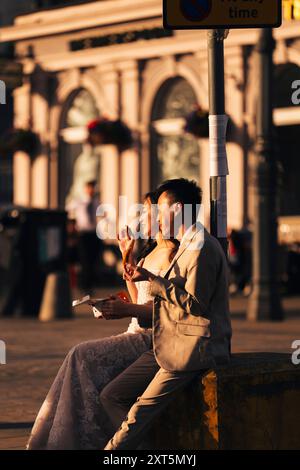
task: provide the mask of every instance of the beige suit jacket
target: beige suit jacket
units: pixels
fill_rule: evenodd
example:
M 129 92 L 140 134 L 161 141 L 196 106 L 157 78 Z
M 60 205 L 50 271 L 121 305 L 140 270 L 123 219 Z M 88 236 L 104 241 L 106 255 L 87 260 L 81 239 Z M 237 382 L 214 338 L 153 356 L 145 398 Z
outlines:
M 153 333 L 153 349 L 157 362 L 163 369 L 171 371 L 188 371 L 214 367 L 218 364 L 229 362 L 230 358 L 230 343 L 232 334 L 229 309 L 228 280 L 228 264 L 220 243 L 203 228 L 202 224 L 197 223 L 185 236 L 176 255 L 171 263 L 167 272 L 163 277 L 157 276 L 151 283 L 151 294 L 154 298 L 152 323 Z M 150 326 L 144 324 L 139 318 L 140 326 Z

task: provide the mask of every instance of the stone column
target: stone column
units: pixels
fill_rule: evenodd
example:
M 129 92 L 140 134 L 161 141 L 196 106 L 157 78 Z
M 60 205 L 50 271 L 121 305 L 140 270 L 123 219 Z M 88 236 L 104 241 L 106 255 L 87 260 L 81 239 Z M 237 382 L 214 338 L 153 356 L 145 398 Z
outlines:
M 13 200 L 14 204 L 30 207 L 31 201 L 31 159 L 25 152 L 16 152 L 13 159 Z M 28 80 L 22 86 L 14 90 L 14 128 L 29 128 L 30 124 L 30 84 Z
M 145 194 L 152 189 L 151 186 L 150 176 L 151 172 L 151 157 L 150 150 L 151 140 L 150 133 L 148 130 L 147 126 L 143 125 L 141 129 L 140 138 L 141 157 L 140 168 L 140 185 L 141 195 Z
M 243 51 L 241 47 L 232 47 L 225 50 L 225 68 L 228 72 L 225 75 L 225 84 L 226 110 L 232 124 L 229 123 L 228 130 L 231 130 L 231 134 L 227 133 L 227 150 L 229 171 L 228 182 L 228 227 L 240 229 L 247 220 L 247 189 L 245 177 L 245 169 L 246 163 L 245 159 L 244 124 L 244 82 Z
M 29 207 L 31 206 L 31 159 L 29 155 L 24 152 L 19 151 L 14 154 L 13 161 L 13 203 L 20 206 Z
M 49 123 L 48 84 L 48 75 L 41 70 L 39 70 L 34 73 L 32 80 L 32 122 L 33 130 L 39 135 L 41 143 L 41 147 L 38 154 L 34 160 L 32 167 L 32 207 L 39 208 L 49 208 L 49 156 L 48 145 Z
M 136 130 L 138 126 L 139 85 L 138 80 L 138 69 L 136 61 L 129 61 L 118 64 L 121 72 L 121 118 L 132 130 Z M 128 205 L 140 202 L 140 180 L 139 157 L 137 148 L 132 148 L 121 153 L 121 195 L 128 197 Z
M 202 202 L 203 206 L 203 214 L 204 218 L 203 222 L 205 227 L 209 227 L 210 223 L 210 191 L 209 168 L 209 142 L 208 138 L 202 138 L 198 140 L 199 145 L 200 161 L 200 186 L 203 192 Z
M 119 175 L 120 171 L 119 166 L 119 154 L 117 148 L 112 145 L 104 145 L 101 147 L 100 182 L 100 195 L 102 203 L 108 203 L 113 204 L 118 210 L 118 199 L 120 191 L 120 179 Z M 102 104 L 101 113 L 112 119 L 116 119 L 118 115 L 119 92 L 118 73 L 113 65 L 108 64 L 97 67 L 104 95 L 110 101 Z

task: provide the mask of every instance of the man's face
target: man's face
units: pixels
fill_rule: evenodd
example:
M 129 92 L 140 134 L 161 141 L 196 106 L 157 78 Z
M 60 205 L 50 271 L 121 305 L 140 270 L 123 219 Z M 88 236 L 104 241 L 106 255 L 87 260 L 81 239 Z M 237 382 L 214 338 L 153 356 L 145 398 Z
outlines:
M 179 227 L 175 227 L 175 221 L 181 211 L 181 203 L 174 203 L 174 202 L 167 192 L 161 194 L 158 200 L 158 212 L 157 219 L 159 226 L 161 232 L 164 239 L 168 239 L 176 237 L 177 233 Z

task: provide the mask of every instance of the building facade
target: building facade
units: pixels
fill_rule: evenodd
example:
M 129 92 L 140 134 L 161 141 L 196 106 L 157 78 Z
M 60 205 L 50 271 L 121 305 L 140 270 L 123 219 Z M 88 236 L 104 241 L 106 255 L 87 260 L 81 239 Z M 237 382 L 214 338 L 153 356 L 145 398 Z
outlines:
M 0 43 L 0 85 L 1 89 L 0 106 L 0 136 L 13 126 L 13 90 L 22 83 L 22 70 L 21 65 L 14 62 L 14 50 L 13 43 Z M 0 199 L 1 203 L 11 203 L 13 195 L 12 156 L 0 154 Z M 33 1 L 29 0 L 25 0 L 21 2 L 17 0 L 2 0 L 0 4 L 0 29 L 12 24 L 16 15 L 23 14 L 33 7 Z
M 14 91 L 15 127 L 30 128 L 39 133 L 42 143 L 41 153 L 32 161 L 27 154 L 17 153 L 14 157 L 14 202 L 21 205 L 46 208 L 63 207 L 72 183 L 74 163 L 81 152 L 85 136 L 85 125 L 91 119 L 104 115 L 114 119 L 120 117 L 132 128 L 136 138 L 135 147 L 119 154 L 114 146 L 106 145 L 99 150 L 100 167 L 99 184 L 102 202 L 117 204 L 119 194 L 127 196 L 130 202 L 140 202 L 144 193 L 153 188 L 164 179 L 183 176 L 197 180 L 204 191 L 205 223 L 209 222 L 209 144 L 207 138 L 197 139 L 183 132 L 182 128 L 185 117 L 196 103 L 208 110 L 207 36 L 205 31 L 167 31 L 162 28 L 162 0 L 145 0 L 141 3 L 131 0 L 107 0 L 81 3 L 65 6 L 63 1 L 59 7 L 41 10 L 16 18 L 13 26 L 2 28 L 1 40 L 15 43 L 16 59 L 22 63 L 24 72 L 23 84 Z M 226 110 L 231 122 L 227 148 L 230 174 L 228 178 L 228 223 L 231 228 L 240 228 L 251 222 L 253 202 L 251 175 L 256 116 L 257 76 L 255 47 L 260 30 L 252 29 L 231 30 L 225 42 L 225 80 Z M 292 102 L 292 83 L 300 79 L 300 7 L 297 1 L 284 1 L 285 20 L 282 27 L 273 31 L 277 46 L 274 55 L 275 67 L 275 91 L 276 103 L 274 117 L 278 135 L 278 146 L 281 174 L 280 216 L 285 217 L 285 231 L 292 225 L 299 231 L 300 202 L 298 133 L 300 129 L 300 105 Z

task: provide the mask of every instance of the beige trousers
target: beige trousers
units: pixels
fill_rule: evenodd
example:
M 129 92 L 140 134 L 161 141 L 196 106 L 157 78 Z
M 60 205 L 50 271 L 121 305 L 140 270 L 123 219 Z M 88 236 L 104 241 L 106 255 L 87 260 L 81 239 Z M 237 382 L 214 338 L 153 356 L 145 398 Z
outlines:
M 144 438 L 154 419 L 165 407 L 172 400 L 174 392 L 185 386 L 194 378 L 205 372 L 205 370 L 199 371 L 173 372 L 160 368 L 155 358 L 153 350 L 149 350 L 143 354 L 132 364 L 103 389 L 101 394 L 100 399 L 116 431 L 103 450 L 130 450 L 143 449 L 147 448 L 147 444 L 142 443 Z

